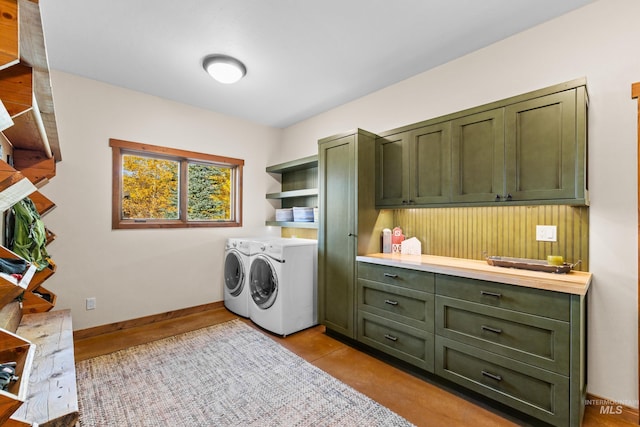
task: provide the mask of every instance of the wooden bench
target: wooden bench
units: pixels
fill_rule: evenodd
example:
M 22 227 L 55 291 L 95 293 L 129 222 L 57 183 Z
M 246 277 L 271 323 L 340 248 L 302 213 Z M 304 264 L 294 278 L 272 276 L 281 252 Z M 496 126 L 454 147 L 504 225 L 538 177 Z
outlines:
M 74 426 L 79 419 L 74 352 L 73 333 L 71 315 L 70 310 L 62 310 L 42 313 L 27 314 L 23 315 L 16 334 L 36 345 L 36 350 L 29 379 L 27 399 L 11 417 L 40 427 L 51 427 Z

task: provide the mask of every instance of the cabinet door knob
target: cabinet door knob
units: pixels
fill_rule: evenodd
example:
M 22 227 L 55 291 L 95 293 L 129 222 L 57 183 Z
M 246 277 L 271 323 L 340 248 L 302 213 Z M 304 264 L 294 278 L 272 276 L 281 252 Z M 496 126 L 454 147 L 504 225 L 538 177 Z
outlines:
M 353 233 L 349 233 L 348 236 L 351 237 L 356 237 L 357 235 Z
M 498 194 L 496 194 L 495 200 L 496 202 L 500 202 L 501 200 L 501 196 Z
M 511 201 L 512 200 L 512 196 L 511 194 L 507 194 L 506 199 L 507 201 Z
M 490 373 L 490 372 L 483 370 L 481 372 L 482 375 L 497 381 L 502 381 L 502 377 L 499 375 Z

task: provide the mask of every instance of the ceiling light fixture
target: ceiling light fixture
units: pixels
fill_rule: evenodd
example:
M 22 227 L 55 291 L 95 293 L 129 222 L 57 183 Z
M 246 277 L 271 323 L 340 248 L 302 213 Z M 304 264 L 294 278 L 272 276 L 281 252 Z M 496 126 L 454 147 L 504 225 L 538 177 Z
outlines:
M 225 84 L 231 84 L 240 80 L 246 73 L 246 68 L 244 64 L 238 60 L 232 57 L 225 55 L 217 54 L 215 55 L 209 55 L 203 59 L 203 67 L 209 75 L 219 82 Z

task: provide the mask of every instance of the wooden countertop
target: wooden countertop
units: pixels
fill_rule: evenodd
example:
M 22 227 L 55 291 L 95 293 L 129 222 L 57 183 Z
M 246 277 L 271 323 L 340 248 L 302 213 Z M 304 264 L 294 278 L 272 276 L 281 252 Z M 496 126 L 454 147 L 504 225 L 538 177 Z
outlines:
M 586 295 L 592 279 L 592 274 L 588 272 L 574 271 L 564 274 L 560 274 L 494 266 L 490 265 L 485 261 L 427 255 L 408 255 L 375 253 L 356 257 L 357 261 L 436 273 L 495 282 L 579 295 Z

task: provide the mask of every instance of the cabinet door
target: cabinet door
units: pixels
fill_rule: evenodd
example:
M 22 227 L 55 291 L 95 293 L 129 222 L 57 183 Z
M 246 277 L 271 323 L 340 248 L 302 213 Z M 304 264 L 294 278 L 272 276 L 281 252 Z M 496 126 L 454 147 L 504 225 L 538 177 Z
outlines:
M 406 205 L 409 201 L 409 176 L 407 152 L 407 148 L 409 133 L 405 132 L 389 136 L 377 138 L 375 143 L 376 157 L 376 206 L 401 206 Z
M 518 103 L 505 107 L 506 192 L 512 195 L 514 201 L 527 200 L 547 200 L 576 198 L 576 155 L 577 151 L 576 124 L 576 89 L 558 93 Z
M 318 263 L 318 292 L 320 320 L 326 327 L 351 338 L 355 338 L 355 239 L 354 232 L 356 224 L 355 199 L 355 136 L 351 135 L 319 144 L 319 187 L 320 193 L 318 247 L 319 254 Z
M 504 110 L 500 108 L 479 113 L 453 120 L 452 125 L 452 201 L 465 203 L 484 202 L 499 201 L 504 194 Z
M 451 122 L 445 122 L 417 129 L 409 133 L 409 204 L 416 205 L 423 205 L 445 203 L 450 202 L 451 186 L 450 171 L 451 157 L 450 134 Z

